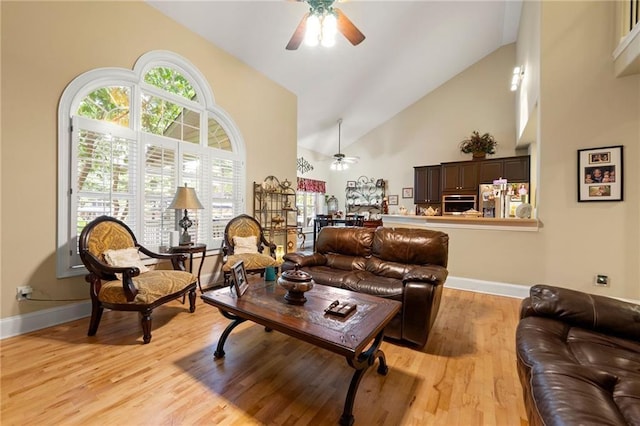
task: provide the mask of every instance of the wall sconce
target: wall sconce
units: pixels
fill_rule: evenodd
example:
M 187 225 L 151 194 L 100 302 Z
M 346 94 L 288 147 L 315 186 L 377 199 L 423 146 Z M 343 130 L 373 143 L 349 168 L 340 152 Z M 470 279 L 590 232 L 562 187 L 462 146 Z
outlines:
M 524 74 L 524 68 L 520 66 L 516 66 L 513 71 L 513 73 L 511 83 L 511 91 L 516 91 L 518 88 L 523 78 Z

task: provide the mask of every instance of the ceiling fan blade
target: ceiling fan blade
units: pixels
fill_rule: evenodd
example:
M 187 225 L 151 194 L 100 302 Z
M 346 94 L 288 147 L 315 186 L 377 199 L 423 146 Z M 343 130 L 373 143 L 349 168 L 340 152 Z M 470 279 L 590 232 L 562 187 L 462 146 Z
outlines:
M 291 38 L 286 47 L 287 50 L 294 50 L 298 49 L 304 38 L 305 34 L 306 24 L 309 13 L 306 13 L 303 17 L 293 34 Z
M 340 32 L 355 46 L 361 43 L 365 38 L 364 34 L 358 29 L 340 9 L 334 7 L 334 9 L 337 14 L 337 27 Z
M 346 157 L 342 159 L 342 162 L 349 163 L 354 164 L 352 163 L 357 163 L 359 159 L 358 157 Z

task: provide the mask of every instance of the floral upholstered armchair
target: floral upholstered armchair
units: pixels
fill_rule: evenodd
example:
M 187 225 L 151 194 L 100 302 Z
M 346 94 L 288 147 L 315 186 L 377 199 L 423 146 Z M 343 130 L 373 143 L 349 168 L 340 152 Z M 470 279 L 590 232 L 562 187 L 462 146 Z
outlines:
M 158 306 L 188 294 L 190 313 L 195 312 L 195 304 L 197 277 L 185 270 L 184 264 L 185 254 L 163 254 L 155 253 L 138 244 L 132 231 L 124 222 L 108 216 L 102 216 L 87 224 L 80 234 L 79 246 L 80 256 L 89 273 L 85 280 L 90 283 L 90 294 L 92 302 L 92 311 L 88 333 L 90 337 L 96 334 L 104 308 L 123 311 L 139 311 L 141 318 L 144 344 L 151 341 L 151 312 Z M 141 262 L 140 253 L 152 258 L 170 260 L 174 270 L 150 270 Z
M 233 265 L 239 261 L 243 261 L 246 272 L 260 273 L 263 276 L 266 267 L 273 266 L 277 268 L 278 264 L 275 258 L 276 245 L 267 241 L 264 237 L 262 227 L 256 219 L 248 215 L 244 214 L 232 219 L 227 225 L 225 229 L 223 245 L 223 272 L 225 284 L 228 284 Z M 269 248 L 270 255 L 263 254 L 265 246 Z

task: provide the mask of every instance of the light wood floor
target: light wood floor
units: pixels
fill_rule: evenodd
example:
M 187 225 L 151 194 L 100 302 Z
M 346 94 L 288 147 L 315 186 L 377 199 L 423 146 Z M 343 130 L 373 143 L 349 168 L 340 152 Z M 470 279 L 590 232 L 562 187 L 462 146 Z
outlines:
M 225 346 L 226 358 L 213 361 L 215 345 L 228 320 L 198 299 L 197 311 L 191 315 L 179 301 L 158 308 L 154 314 L 151 344 L 143 345 L 137 314 L 106 311 L 96 337 L 87 337 L 88 318 L 1 341 L 1 425 L 190 425 L 194 424 L 247 425 L 334 425 L 340 417 L 352 372 L 344 358 L 276 332 L 268 333 L 261 326 L 247 322 L 234 330 Z M 363 378 L 356 399 L 354 413 L 357 425 L 527 425 L 516 368 L 514 336 L 520 300 L 449 289 L 445 289 L 438 317 L 428 343 L 424 349 L 416 350 L 388 342 L 382 344 L 390 369 L 387 376 L 378 375 L 374 367 Z

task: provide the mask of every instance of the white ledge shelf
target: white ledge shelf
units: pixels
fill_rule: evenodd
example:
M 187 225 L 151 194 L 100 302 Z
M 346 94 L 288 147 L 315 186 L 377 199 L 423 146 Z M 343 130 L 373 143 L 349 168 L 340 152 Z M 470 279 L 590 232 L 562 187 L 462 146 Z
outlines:
M 382 215 L 383 222 L 384 226 L 390 226 L 394 224 L 401 225 L 407 225 L 431 228 L 449 228 L 472 229 L 495 230 L 522 232 L 537 232 L 540 227 L 540 222 L 536 219 L 498 218 L 490 218 L 459 215 L 443 216 L 394 215 Z

